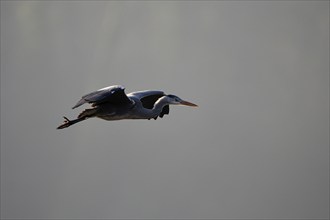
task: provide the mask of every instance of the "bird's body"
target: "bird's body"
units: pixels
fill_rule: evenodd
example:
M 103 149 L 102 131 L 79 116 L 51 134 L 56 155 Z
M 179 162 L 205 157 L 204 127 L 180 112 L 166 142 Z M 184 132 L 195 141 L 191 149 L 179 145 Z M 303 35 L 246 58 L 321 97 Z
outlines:
M 86 109 L 78 115 L 77 119 L 70 120 L 65 117 L 64 123 L 57 128 L 62 129 L 89 118 L 96 117 L 109 121 L 127 119 L 150 119 L 160 117 L 162 118 L 165 114 L 169 114 L 169 105 L 174 104 L 192 106 L 198 106 L 194 104 L 183 100 L 178 97 L 173 95 L 167 95 L 161 91 L 148 90 L 133 92 L 126 95 L 124 91 L 126 89 L 122 86 L 109 86 L 83 96 L 73 108 L 76 108 L 86 103 L 91 103 L 93 108 Z

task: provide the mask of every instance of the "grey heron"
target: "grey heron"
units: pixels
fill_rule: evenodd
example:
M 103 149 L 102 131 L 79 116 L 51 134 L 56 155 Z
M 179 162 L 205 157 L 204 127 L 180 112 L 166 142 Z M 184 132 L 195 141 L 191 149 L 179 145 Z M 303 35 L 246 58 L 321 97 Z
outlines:
M 165 114 L 169 114 L 169 105 L 184 105 L 193 107 L 197 107 L 197 105 L 182 99 L 174 95 L 167 95 L 162 91 L 148 90 L 132 92 L 126 95 L 124 91 L 124 87 L 119 85 L 115 85 L 100 89 L 83 96 L 72 109 L 74 109 L 86 103 L 91 104 L 92 108 L 86 109 L 80 113 L 76 119 L 70 120 L 64 116 L 65 122 L 56 129 L 62 129 L 90 118 L 97 117 L 106 120 L 113 121 L 111 120 L 134 119 L 157 119 L 157 117 L 162 118 Z

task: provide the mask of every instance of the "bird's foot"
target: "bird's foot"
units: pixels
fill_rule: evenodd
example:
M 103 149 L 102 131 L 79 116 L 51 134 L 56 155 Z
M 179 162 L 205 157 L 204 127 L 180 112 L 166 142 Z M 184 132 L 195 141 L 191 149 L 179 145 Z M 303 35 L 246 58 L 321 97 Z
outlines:
M 71 120 L 70 120 L 66 117 L 64 116 L 63 118 L 65 119 L 63 124 L 56 128 L 58 129 L 62 129 L 68 127 L 73 124 Z

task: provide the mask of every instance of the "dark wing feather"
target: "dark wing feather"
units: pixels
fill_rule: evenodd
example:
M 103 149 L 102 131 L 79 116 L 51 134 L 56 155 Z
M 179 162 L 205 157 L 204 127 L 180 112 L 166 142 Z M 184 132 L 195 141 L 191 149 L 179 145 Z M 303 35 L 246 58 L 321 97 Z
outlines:
M 124 93 L 125 88 L 121 86 L 111 86 L 104 88 L 88 94 L 83 96 L 79 101 L 73 108 L 73 109 L 78 107 L 86 103 L 93 103 L 93 105 L 98 105 L 105 102 L 115 104 L 127 104 L 131 103 L 131 100 L 126 96 L 125 91 Z
M 167 106 L 164 106 L 160 114 L 159 115 L 160 119 L 161 117 L 162 119 L 165 114 L 169 114 L 169 105 L 165 105 Z M 154 121 L 155 120 L 159 117 L 157 116 L 158 117 L 154 117 Z
M 159 116 L 160 117 L 162 118 L 165 114 L 169 114 L 169 105 L 167 105 L 163 107 L 162 111 Z

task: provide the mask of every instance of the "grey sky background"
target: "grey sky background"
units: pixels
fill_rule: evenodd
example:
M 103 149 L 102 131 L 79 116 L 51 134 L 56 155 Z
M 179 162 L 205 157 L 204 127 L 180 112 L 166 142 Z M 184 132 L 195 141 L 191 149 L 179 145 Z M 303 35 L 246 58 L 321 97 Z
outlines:
M 308 219 L 329 218 L 329 1 L 135 1 L 1 1 L 1 218 L 304 218 Z M 97 89 L 114 84 L 124 85 L 127 92 L 148 89 L 162 90 L 198 104 L 200 108 L 171 107 L 170 115 L 156 121 L 146 120 L 109 122 L 98 119 L 91 119 L 64 130 L 56 130 L 64 115 L 72 119 L 85 108 L 70 110 L 81 96 Z

